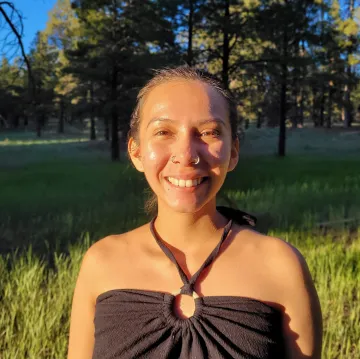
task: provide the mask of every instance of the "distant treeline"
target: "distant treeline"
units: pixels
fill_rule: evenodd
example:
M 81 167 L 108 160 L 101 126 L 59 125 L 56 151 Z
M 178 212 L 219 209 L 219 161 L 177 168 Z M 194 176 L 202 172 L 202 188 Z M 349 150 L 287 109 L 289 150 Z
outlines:
M 32 69 L 30 77 L 20 57 L 11 63 L 4 56 L 0 69 L 0 127 L 16 128 L 26 126 L 36 129 L 39 137 L 49 118 L 58 118 L 58 133 L 64 132 L 65 121 L 75 124 L 90 118 L 90 139 L 96 139 L 96 123 L 101 123 L 105 138 L 112 141 L 112 159 L 119 158 L 118 132 L 126 133 L 137 91 L 151 75 L 154 68 L 186 64 L 204 69 L 218 76 L 224 86 L 230 89 L 237 100 L 240 118 L 244 123 L 255 122 L 257 127 L 280 125 L 279 155 L 285 153 L 285 125 L 288 120 L 294 127 L 303 125 L 304 121 L 310 121 L 316 126 L 331 127 L 337 120 L 349 128 L 354 121 L 360 101 L 359 73 L 360 23 L 360 7 L 357 0 L 125 0 L 58 0 L 49 17 L 45 30 L 37 34 L 28 57 Z

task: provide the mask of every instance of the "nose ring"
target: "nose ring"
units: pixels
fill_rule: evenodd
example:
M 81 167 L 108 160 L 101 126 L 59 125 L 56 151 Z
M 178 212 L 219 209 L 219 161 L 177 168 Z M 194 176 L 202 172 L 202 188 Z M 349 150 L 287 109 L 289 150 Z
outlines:
M 195 165 L 199 164 L 200 160 L 200 157 L 198 156 L 196 156 L 194 160 L 194 161 L 191 162 Z
M 200 158 L 201 157 L 197 156 L 191 160 L 191 164 L 197 165 L 198 163 L 199 165 L 200 159 Z M 175 163 L 176 156 L 175 155 L 171 157 L 171 162 Z

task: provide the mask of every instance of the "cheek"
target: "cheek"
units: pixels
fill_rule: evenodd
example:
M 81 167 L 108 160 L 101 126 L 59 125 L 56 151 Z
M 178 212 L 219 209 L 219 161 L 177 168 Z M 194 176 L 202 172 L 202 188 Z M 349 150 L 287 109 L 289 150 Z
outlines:
M 145 169 L 145 172 L 151 172 L 156 171 L 160 168 L 167 162 L 167 158 L 168 158 L 166 149 L 164 149 L 164 146 L 160 146 L 159 144 L 155 144 L 150 142 L 149 141 L 145 147 L 141 149 L 144 169 Z
M 210 159 L 213 165 L 218 165 L 216 166 L 222 167 L 228 165 L 230 157 L 230 153 L 231 149 L 230 148 L 226 143 L 220 142 L 219 142 L 208 148 L 209 153 L 210 155 Z

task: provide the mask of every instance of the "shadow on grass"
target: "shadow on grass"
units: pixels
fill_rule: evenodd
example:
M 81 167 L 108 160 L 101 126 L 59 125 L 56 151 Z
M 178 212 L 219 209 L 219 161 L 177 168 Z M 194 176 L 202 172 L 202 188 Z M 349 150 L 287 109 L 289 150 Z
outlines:
M 75 243 L 87 233 L 93 241 L 110 234 L 124 232 L 144 223 L 150 219 L 143 213 L 146 183 L 143 177 L 128 165 L 99 160 L 76 162 L 69 161 L 41 163 L 0 173 L 0 188 L 6 188 L 0 195 L 0 253 L 12 252 L 17 248 L 24 250 L 31 245 L 35 253 L 50 258 L 54 252 L 66 252 L 70 243 Z M 334 232 L 334 237 L 348 233 L 350 240 L 353 233 L 357 233 L 359 227 L 360 207 L 360 160 L 326 160 L 300 157 L 282 159 L 267 157 L 241 158 L 237 170 L 230 174 L 219 197 L 219 203 L 236 207 L 253 214 L 259 218 L 257 229 L 262 232 L 312 231 L 326 235 Z M 332 222 L 337 224 L 320 226 L 324 222 Z M 347 222 L 351 217 L 356 220 Z

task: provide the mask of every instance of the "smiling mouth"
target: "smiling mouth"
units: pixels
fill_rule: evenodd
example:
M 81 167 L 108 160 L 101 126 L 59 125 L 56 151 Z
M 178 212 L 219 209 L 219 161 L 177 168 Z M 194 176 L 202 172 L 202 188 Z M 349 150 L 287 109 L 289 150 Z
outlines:
M 167 181 L 177 187 L 184 188 L 196 187 L 198 186 L 208 178 L 206 177 L 202 177 L 191 180 L 178 179 L 173 177 L 165 177 Z

